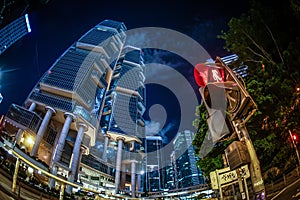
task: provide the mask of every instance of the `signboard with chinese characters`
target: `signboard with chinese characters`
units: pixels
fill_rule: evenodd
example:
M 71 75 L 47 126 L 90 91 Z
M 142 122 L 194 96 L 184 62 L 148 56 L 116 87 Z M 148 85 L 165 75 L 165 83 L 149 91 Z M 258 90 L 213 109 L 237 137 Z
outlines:
M 238 179 L 238 172 L 240 175 L 240 177 L 246 179 L 250 177 L 250 173 L 248 167 L 248 165 L 245 165 L 235 170 L 230 171 L 230 169 L 229 167 L 214 171 L 210 173 L 210 177 L 212 186 L 212 189 L 218 189 L 222 187 L 223 185 L 228 184 L 232 182 L 235 183 Z
M 238 176 L 236 170 L 232 170 L 234 171 L 230 171 L 222 174 L 219 174 L 219 183 L 220 185 L 224 185 L 224 184 L 232 182 L 238 179 Z

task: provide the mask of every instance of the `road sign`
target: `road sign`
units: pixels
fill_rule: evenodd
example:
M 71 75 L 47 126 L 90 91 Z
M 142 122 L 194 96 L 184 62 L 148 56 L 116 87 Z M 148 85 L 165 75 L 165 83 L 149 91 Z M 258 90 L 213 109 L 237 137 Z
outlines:
M 250 177 L 250 172 L 248 166 L 249 165 L 245 165 L 240 168 L 239 169 L 241 177 L 246 179 Z
M 219 189 L 218 180 L 217 176 L 216 171 L 212 171 L 214 172 L 210 172 L 210 177 L 212 189 L 215 190 Z
M 218 189 L 224 185 L 230 183 L 230 182 L 234 182 L 238 180 L 238 174 L 236 173 L 240 173 L 240 176 L 245 179 L 249 178 L 250 176 L 250 172 L 248 168 L 248 165 L 245 165 L 237 169 L 230 171 L 230 168 L 228 167 L 214 171 L 210 173 L 210 177 L 212 186 L 212 189 Z
M 220 185 L 224 185 L 224 184 L 232 182 L 238 179 L 237 172 L 235 170 L 222 174 L 219 175 L 219 183 Z

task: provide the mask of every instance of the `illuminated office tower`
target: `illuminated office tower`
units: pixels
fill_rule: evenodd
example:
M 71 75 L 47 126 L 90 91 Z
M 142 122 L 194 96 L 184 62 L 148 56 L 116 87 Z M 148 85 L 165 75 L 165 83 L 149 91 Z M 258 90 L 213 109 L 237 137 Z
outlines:
M 21 38 L 30 32 L 31 32 L 30 24 L 29 23 L 28 14 L 25 14 L 27 15 L 18 18 L 12 22 L 1 29 L 0 30 L 0 55 L 8 48 Z
M 145 79 L 144 72 L 143 53 L 140 49 L 130 46 L 125 46 L 117 63 L 112 78 L 109 90 L 107 94 L 101 123 L 102 131 L 106 133 L 104 141 L 103 160 L 105 161 L 112 156 L 107 152 L 108 145 L 110 140 L 117 141 L 116 166 L 115 183 L 116 187 L 115 192 L 117 193 L 121 190 L 126 190 L 129 186 L 133 197 L 135 196 L 136 189 L 140 190 L 142 184 L 136 184 L 138 178 L 140 180 L 141 173 L 139 172 L 143 171 L 142 161 L 143 153 L 142 141 L 145 136 L 145 124 L 142 116 L 145 110 L 145 90 L 144 83 Z M 126 178 L 130 174 L 131 179 L 129 184 Z
M 131 188 L 133 197 L 135 193 L 137 172 L 139 168 L 139 150 L 143 150 L 140 145 L 144 132 L 144 122 L 142 116 L 145 109 L 145 97 L 142 50 L 128 46 L 124 48 L 126 27 L 123 23 L 110 20 L 105 20 L 86 33 L 63 53 L 43 76 L 31 92 L 25 102 L 23 107 L 12 104 L 6 116 L 5 120 L 19 129 L 15 137 L 15 144 L 48 165 L 52 174 L 66 176 L 70 182 L 77 182 L 79 177 L 88 185 L 92 185 L 93 179 L 101 183 L 92 189 L 109 188 L 113 187 L 111 182 L 115 181 L 115 191 L 119 191 L 121 178 L 121 167 L 130 164 Z M 107 163 L 107 152 L 116 155 L 116 162 Z M 99 153 L 99 149 L 94 145 L 102 139 L 103 145 L 101 157 Z M 55 181 L 50 179 L 49 186 L 54 187 Z M 72 187 L 67 187 L 67 193 L 71 192 Z M 107 150 L 111 150 L 118 149 L 115 153 Z M 80 176 L 81 172 L 85 176 Z
M 162 159 L 163 157 L 161 149 L 162 147 L 162 140 L 161 136 L 146 136 L 146 146 L 145 144 L 147 156 L 146 157 L 147 168 L 146 172 L 147 176 L 147 185 L 146 187 L 148 192 L 156 192 L 161 191 L 164 187 L 162 183 L 163 179 L 162 174 Z
M 247 76 L 247 72 L 248 66 L 244 64 L 242 64 L 238 66 L 233 66 L 232 70 L 238 74 L 242 77 L 243 77 L 243 78 Z M 227 56 L 225 56 L 220 58 L 225 64 L 230 66 L 230 65 L 238 60 L 238 56 L 235 54 L 231 54 Z M 211 63 L 215 63 L 216 62 L 212 59 L 208 59 L 207 62 Z
M 174 148 L 174 150 L 172 154 L 173 158 L 171 158 L 173 162 L 174 170 L 175 174 L 174 179 L 177 190 L 179 188 L 186 188 L 198 185 L 205 184 L 205 181 L 202 173 L 196 165 L 197 159 L 194 154 L 194 147 L 192 146 L 192 142 L 194 137 L 194 133 L 188 130 L 185 130 L 185 131 L 177 133 L 177 134 L 173 142 Z

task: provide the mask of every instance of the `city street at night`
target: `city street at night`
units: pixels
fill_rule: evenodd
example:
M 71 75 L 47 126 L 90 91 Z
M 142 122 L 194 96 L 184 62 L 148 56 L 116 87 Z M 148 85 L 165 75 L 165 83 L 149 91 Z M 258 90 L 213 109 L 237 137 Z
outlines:
M 247 0 L 211 1 L 207 0 L 163 1 L 154 0 L 150 1 L 48 0 L 2 0 L 0 7 L 0 200 L 97 200 L 101 199 L 136 200 L 300 200 L 300 58 L 300 0 L 271 1 L 265 0 Z

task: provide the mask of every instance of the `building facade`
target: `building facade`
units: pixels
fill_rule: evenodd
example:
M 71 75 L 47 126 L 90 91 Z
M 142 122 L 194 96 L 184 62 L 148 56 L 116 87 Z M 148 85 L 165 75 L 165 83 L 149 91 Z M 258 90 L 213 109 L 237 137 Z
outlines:
M 20 39 L 27 34 L 31 32 L 30 24 L 29 21 L 28 14 L 25 14 L 25 15 L 18 18 L 13 21 L 7 25 L 0 29 L 0 55 L 7 49 L 16 42 Z
M 142 116 L 145 110 L 144 66 L 141 49 L 124 45 L 126 41 L 126 28 L 123 23 L 110 20 L 105 20 L 94 27 L 75 42 L 63 53 L 43 76 L 30 93 L 23 106 L 12 105 L 7 113 L 5 120 L 8 128 L 14 136 L 15 145 L 48 166 L 52 174 L 63 176 L 69 181 L 93 186 L 96 190 L 112 188 L 117 194 L 127 182 L 132 196 L 136 196 L 136 189 L 139 189 L 137 173 L 142 162 L 143 155 L 141 138 L 144 138 L 144 121 Z M 54 179 L 49 179 L 49 185 L 52 189 L 56 184 Z M 122 173 L 131 177 L 129 182 L 121 178 Z M 67 193 L 72 192 L 72 187 L 67 186 Z
M 197 159 L 194 154 L 194 147 L 192 146 L 192 142 L 194 137 L 194 133 L 186 129 L 185 131 L 177 133 L 177 134 L 173 142 L 174 147 L 174 151 L 171 155 L 171 162 L 173 166 L 174 176 L 174 185 L 176 189 L 187 188 L 200 185 L 205 184 L 205 180 L 201 171 L 196 165 Z
M 146 142 L 145 147 L 147 155 L 146 158 L 146 172 L 147 178 L 146 185 L 146 189 L 148 193 L 157 192 L 162 191 L 164 187 L 163 180 L 163 172 L 162 174 L 163 166 L 163 157 L 161 147 L 162 149 L 162 137 L 160 136 L 146 136 Z

